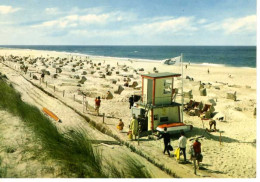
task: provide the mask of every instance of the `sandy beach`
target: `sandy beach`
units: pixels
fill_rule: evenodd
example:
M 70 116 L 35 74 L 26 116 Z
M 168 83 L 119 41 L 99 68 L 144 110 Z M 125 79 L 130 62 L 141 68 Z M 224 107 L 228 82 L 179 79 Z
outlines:
M 182 73 L 181 66 L 165 65 L 158 62 L 148 62 L 132 59 L 124 59 L 108 57 L 87 56 L 58 52 L 0 48 L 0 56 L 5 57 L 5 61 L 0 62 L 0 73 L 5 74 L 16 90 L 21 93 L 23 101 L 34 105 L 40 109 L 47 107 L 53 111 L 63 122 L 59 124 L 60 128 L 83 126 L 94 136 L 99 139 L 115 140 L 112 136 L 116 136 L 121 140 L 126 141 L 132 145 L 146 157 L 129 152 L 125 146 L 117 146 L 113 149 L 109 148 L 108 155 L 114 156 L 123 153 L 134 155 L 147 166 L 151 165 L 150 171 L 155 174 L 154 177 L 171 177 L 147 161 L 148 157 L 152 158 L 156 164 L 163 165 L 165 169 L 169 169 L 179 177 L 186 178 L 208 177 L 213 178 L 256 178 L 256 130 L 257 126 L 255 113 L 256 105 L 256 93 L 257 83 L 256 76 L 257 72 L 256 68 L 243 68 L 211 65 L 187 64 L 184 54 L 183 80 L 184 92 L 192 91 L 193 100 L 207 104 L 214 104 L 216 115 L 212 118 L 216 121 L 219 132 L 206 132 L 205 128 L 209 128 L 209 120 L 203 120 L 199 117 L 190 115 L 184 111 L 184 123 L 193 125 L 193 130 L 185 134 L 189 140 L 203 135 L 201 139 L 203 159 L 202 166 L 204 170 L 200 170 L 194 176 L 192 164 L 180 164 L 173 158 L 162 154 L 163 148 L 163 140 L 151 140 L 146 137 L 142 138 L 139 146 L 137 141 L 130 141 L 127 135 L 131 117 L 128 99 L 132 94 L 140 94 L 142 83 L 141 74 L 154 73 L 154 67 L 160 73 L 166 72 L 177 73 Z M 88 126 L 74 110 L 88 117 L 93 121 L 101 124 L 111 134 L 100 133 Z M 93 110 L 96 96 L 101 96 L 100 117 Z M 119 132 L 116 127 L 121 118 L 125 125 L 123 132 Z M 178 136 L 173 136 L 171 143 L 174 149 L 178 147 Z M 174 84 L 174 88 L 181 90 L 182 80 L 178 78 Z M 201 96 L 199 88 L 202 83 L 207 92 L 206 96 Z M 138 83 L 137 87 L 124 87 L 125 80 L 129 80 L 129 84 Z M 236 101 L 227 98 L 227 93 L 236 93 Z M 40 79 L 42 69 L 48 71 L 42 83 Z M 26 74 L 20 69 L 21 64 L 29 67 Z M 120 85 L 125 89 L 120 94 L 114 93 Z M 113 94 L 113 99 L 105 99 L 109 90 Z M 50 93 L 57 98 L 55 99 L 38 89 L 40 88 Z M 7 117 L 7 113 L 0 111 L 0 118 Z M 188 103 L 192 99 L 184 97 L 184 103 Z M 15 118 L 16 127 L 20 127 L 19 120 Z M 40 166 L 40 163 L 34 162 L 34 166 Z M 180 102 L 181 98 L 177 96 L 176 101 Z M 187 147 L 193 144 L 188 140 Z M 56 68 L 60 68 L 60 72 L 56 73 Z M 12 132 L 12 128 L 4 130 Z M 54 177 L 51 175 L 46 173 L 47 177 Z M 18 57 L 11 59 L 10 55 Z M 89 105 L 86 110 L 86 101 Z M 23 134 L 26 131 L 20 130 Z M 41 60 L 38 58 L 46 58 Z

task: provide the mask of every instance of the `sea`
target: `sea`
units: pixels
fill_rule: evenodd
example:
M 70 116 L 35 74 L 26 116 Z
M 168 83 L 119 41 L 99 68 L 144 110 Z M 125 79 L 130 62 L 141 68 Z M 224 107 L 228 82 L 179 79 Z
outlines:
M 31 49 L 36 50 L 41 50 L 63 52 L 74 54 L 77 54 L 89 56 L 98 56 L 113 57 L 129 59 L 139 59 L 145 61 L 159 61 L 183 55 L 183 62 L 187 63 L 218 66 L 243 67 L 256 68 L 256 46 L 109 46 L 75 45 L 0 45 L 0 47 L 5 48 Z

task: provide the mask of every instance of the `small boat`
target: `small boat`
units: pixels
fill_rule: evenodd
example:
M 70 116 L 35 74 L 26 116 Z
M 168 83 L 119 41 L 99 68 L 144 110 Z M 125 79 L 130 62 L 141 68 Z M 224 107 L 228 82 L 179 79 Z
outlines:
M 177 123 L 173 123 L 158 125 L 156 129 L 157 131 L 162 132 L 164 131 L 164 128 L 167 128 L 167 132 L 172 133 L 180 133 L 180 131 L 185 131 L 183 132 L 190 131 L 191 131 L 193 127 L 192 125 L 187 125 L 183 123 L 179 122 Z
M 176 61 L 169 59 L 164 59 L 166 60 L 162 60 L 162 64 L 172 65 L 176 63 Z
M 179 55 L 178 57 L 170 58 L 171 59 L 166 59 L 161 61 L 162 64 L 170 65 L 174 65 L 175 64 L 180 63 L 181 58 Z

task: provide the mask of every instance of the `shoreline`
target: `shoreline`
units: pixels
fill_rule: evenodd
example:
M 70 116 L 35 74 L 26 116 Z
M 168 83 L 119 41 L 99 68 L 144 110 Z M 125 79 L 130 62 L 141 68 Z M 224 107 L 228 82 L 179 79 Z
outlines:
M 57 54 L 62 54 L 75 56 L 79 56 L 83 57 L 83 56 L 92 58 L 105 59 L 113 59 L 125 61 L 142 62 L 153 63 L 157 63 L 161 64 L 161 61 L 166 59 L 158 60 L 160 59 L 146 59 L 138 58 L 120 57 L 107 56 L 99 55 L 94 55 L 82 53 L 72 52 L 61 51 L 51 50 L 30 49 L 17 48 L 13 48 L 1 47 L 0 45 L 0 51 L 3 50 L 13 50 L 28 51 L 32 51 L 49 52 Z M 190 65 L 200 66 L 219 67 L 237 68 L 248 69 L 257 69 L 257 67 L 241 66 L 236 67 L 232 65 L 219 64 L 215 63 L 203 62 L 200 63 L 192 62 L 185 62 L 185 57 L 184 60 L 183 65 L 189 65 L 189 63 L 191 64 Z M 179 66 L 177 65 L 166 65 L 169 66 Z

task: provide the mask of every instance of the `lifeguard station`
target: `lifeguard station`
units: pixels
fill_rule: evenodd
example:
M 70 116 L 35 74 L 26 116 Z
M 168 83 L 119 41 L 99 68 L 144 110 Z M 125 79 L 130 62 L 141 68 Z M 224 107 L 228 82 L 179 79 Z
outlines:
M 182 75 L 173 73 L 166 72 L 164 73 L 157 73 L 141 75 L 142 77 L 142 96 L 140 101 L 136 103 L 136 104 L 132 109 L 132 114 L 135 114 L 138 118 L 141 125 L 141 132 L 151 131 L 152 132 L 156 130 L 161 131 L 167 126 L 169 132 L 176 133 L 182 130 L 186 131 L 191 130 L 192 126 L 190 125 L 185 125 L 182 118 L 181 111 L 182 108 L 180 103 L 177 103 L 173 101 L 176 93 L 176 89 L 174 89 L 174 78 Z

